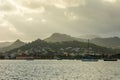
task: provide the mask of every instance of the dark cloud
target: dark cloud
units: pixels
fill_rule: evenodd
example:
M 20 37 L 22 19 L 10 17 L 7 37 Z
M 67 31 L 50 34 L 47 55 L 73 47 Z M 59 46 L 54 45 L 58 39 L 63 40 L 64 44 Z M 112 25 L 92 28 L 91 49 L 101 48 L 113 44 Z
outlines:
M 16 29 L 16 33 L 14 30 L 13 34 L 17 33 L 21 33 L 24 35 L 19 38 L 27 40 L 32 40 L 36 38 L 44 38 L 55 32 L 57 32 L 69 34 L 74 36 L 78 36 L 82 34 L 91 34 L 103 36 L 120 36 L 119 32 L 120 30 L 120 8 L 120 4 L 119 6 L 120 1 L 117 0 L 117 2 L 105 2 L 105 0 L 70 0 L 72 1 L 66 0 L 52 0 L 48 2 L 48 0 L 35 0 L 37 1 L 32 0 L 28 1 L 29 0 L 18 0 L 17 2 L 14 0 L 10 0 L 13 1 L 11 5 L 8 4 L 7 6 L 0 7 L 0 10 L 2 7 L 5 12 L 5 13 L 1 14 L 5 16 L 6 17 L 2 17 L 1 21 L 3 19 L 7 21 L 11 24 L 14 25 L 12 26 Z M 9 14 L 7 9 L 5 10 L 6 7 L 12 5 L 12 11 L 14 11 L 10 14 Z M 15 37 L 11 37 L 10 39 L 16 39 L 16 35 Z M 7 37 L 9 35 L 3 34 Z M 2 38 L 5 39 L 7 38 Z M 0 11 L 1 13 L 1 9 Z
M 84 33 L 91 33 L 102 34 L 103 36 L 107 34 L 109 36 L 111 36 L 107 33 L 110 33 L 111 35 L 111 31 L 113 35 L 112 36 L 117 34 L 119 33 L 120 27 L 118 26 L 120 26 L 119 22 L 120 16 L 119 12 L 120 14 L 120 6 L 118 4 L 120 3 L 105 3 L 101 1 L 103 0 L 86 0 L 86 6 L 77 8 L 73 8 L 69 10 L 76 12 L 79 16 L 83 16 L 87 19 L 85 20 L 83 19 L 82 21 L 78 21 L 75 25 L 73 25 L 76 31 L 82 31 Z

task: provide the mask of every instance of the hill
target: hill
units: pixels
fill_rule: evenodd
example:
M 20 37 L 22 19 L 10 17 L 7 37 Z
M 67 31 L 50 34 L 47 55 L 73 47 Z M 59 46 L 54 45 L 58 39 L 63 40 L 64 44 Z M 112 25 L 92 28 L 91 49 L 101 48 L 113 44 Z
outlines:
M 83 39 L 72 37 L 69 35 L 59 33 L 55 33 L 53 34 L 49 37 L 45 39 L 45 41 L 50 42 L 57 42 L 70 41 L 75 41 L 73 40 L 81 41 L 85 41 Z
M 111 48 L 119 48 L 120 50 L 120 38 L 118 37 L 112 37 L 108 38 L 95 38 L 90 40 L 90 42 L 100 46 Z M 59 33 L 55 33 L 50 36 L 50 37 L 45 39 L 45 41 L 50 42 L 57 42 L 70 41 L 74 41 L 74 40 L 83 42 L 87 42 L 87 39 L 85 39 L 73 37 L 69 35 Z
M 6 47 L 0 49 L 0 52 L 4 52 L 17 48 L 22 46 L 26 44 L 25 43 L 21 41 L 19 39 L 17 40 L 10 45 Z
M 0 42 L 0 48 L 6 47 L 11 45 L 13 43 L 11 42 Z
M 105 47 L 116 48 L 120 48 L 120 38 L 118 37 L 111 37 L 109 38 L 96 38 L 91 40 L 91 42 L 97 45 L 104 46 Z
M 18 48 L 12 50 L 7 53 L 18 53 L 18 54 L 22 53 L 29 54 L 33 55 L 37 53 L 38 54 L 47 54 L 51 53 L 49 54 L 54 53 L 63 54 L 64 52 L 71 53 L 75 53 L 82 54 L 87 53 L 88 47 L 88 43 L 84 42 L 75 41 L 71 41 L 57 42 L 53 43 L 44 41 L 39 39 L 38 39 L 34 41 Z M 99 54 L 103 54 L 110 53 L 108 54 L 112 53 L 110 54 L 114 53 L 112 49 L 107 48 L 95 45 L 95 44 L 90 43 L 90 50 L 94 53 Z
M 81 34 L 81 35 L 77 37 L 84 39 L 89 39 L 100 38 L 102 36 L 97 35 L 93 34 L 95 35 L 91 34 Z

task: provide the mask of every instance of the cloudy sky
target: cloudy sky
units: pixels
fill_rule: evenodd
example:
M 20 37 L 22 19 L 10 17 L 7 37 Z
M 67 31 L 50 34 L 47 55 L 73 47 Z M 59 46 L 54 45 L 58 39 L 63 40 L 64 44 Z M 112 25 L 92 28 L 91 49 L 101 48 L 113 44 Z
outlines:
M 37 38 L 39 38 L 43 39 L 51 35 L 51 34 L 56 32 L 61 33 L 69 34 L 73 36 L 90 35 L 109 36 L 119 36 L 120 38 L 120 32 L 119 34 L 120 28 L 120 0 L 0 0 L 0 41 L 6 41 L 18 39 L 18 38 L 26 41 L 33 40 Z

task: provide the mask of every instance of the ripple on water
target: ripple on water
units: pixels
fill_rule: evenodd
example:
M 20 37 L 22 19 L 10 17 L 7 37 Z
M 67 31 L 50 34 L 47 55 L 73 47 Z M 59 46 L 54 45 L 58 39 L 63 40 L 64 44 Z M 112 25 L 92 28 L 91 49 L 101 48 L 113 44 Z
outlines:
M 9 60 L 11 61 L 8 60 L 4 61 L 0 61 L 0 80 L 119 80 L 120 78 L 120 61 L 116 62 L 101 62 L 103 61 L 97 62 L 92 62 L 94 63 L 89 62 L 85 62 L 85 63 L 78 60 L 79 61 L 73 60 L 63 60 L 59 61 L 55 60 L 38 60 L 32 61 L 18 60 L 20 61 L 14 60 L 15 61 Z

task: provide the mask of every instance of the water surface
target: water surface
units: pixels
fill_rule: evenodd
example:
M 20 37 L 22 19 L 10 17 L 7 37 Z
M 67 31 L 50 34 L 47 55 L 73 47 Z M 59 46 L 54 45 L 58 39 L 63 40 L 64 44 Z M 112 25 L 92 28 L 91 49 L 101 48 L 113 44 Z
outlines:
M 0 80 L 120 80 L 120 61 L 114 62 L 106 62 L 102 61 L 96 62 L 84 62 L 77 60 L 36 60 L 32 61 L 20 60 L 2 60 L 4 61 L 0 61 Z

